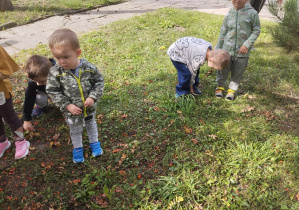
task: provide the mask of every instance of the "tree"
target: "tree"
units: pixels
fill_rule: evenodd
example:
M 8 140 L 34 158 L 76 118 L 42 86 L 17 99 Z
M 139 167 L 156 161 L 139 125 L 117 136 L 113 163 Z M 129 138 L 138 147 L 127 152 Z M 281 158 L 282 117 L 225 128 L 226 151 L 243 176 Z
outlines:
M 13 10 L 13 6 L 11 0 L 0 0 L 0 11 L 2 11 Z
M 269 4 L 268 6 L 269 10 L 278 20 L 278 25 L 275 27 L 271 29 L 271 32 L 275 42 L 280 46 L 288 50 L 298 50 L 299 48 L 299 0 L 285 0 L 283 4 L 281 4 L 275 0 L 269 0 Z
M 266 0 L 250 0 L 250 3 L 253 8 L 259 13 L 263 7 L 264 4 Z

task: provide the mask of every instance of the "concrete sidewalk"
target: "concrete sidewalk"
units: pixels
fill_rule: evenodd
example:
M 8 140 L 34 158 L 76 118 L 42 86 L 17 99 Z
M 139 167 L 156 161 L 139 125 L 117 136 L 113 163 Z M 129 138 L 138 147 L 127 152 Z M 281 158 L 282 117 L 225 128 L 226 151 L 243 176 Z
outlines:
M 5 48 L 8 53 L 12 55 L 19 52 L 24 49 L 35 48 L 39 43 L 48 43 L 48 38 L 56 29 L 63 28 L 69 28 L 76 32 L 79 35 L 95 30 L 102 26 L 121 19 L 125 19 L 161 8 L 168 7 L 185 9 L 209 13 L 216 14 L 225 15 L 232 6 L 231 1 L 227 0 L 129 0 L 129 1 L 119 4 L 103 7 L 83 13 L 63 16 L 55 16 L 29 24 L 0 31 L 0 45 Z M 259 15 L 260 19 L 275 20 L 268 10 L 267 5 L 264 6 Z

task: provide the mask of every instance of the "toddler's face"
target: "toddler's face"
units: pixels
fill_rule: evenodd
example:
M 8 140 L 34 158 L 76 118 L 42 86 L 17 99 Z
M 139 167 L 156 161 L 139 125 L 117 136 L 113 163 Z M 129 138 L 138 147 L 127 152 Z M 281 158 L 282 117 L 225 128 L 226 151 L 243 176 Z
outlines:
M 59 65 L 66 70 L 75 69 L 78 64 L 79 64 L 78 59 L 81 53 L 81 51 L 80 49 L 74 50 L 69 46 L 65 45 L 67 46 L 59 46 L 51 48 L 51 51 L 53 55 L 56 59 Z
M 248 0 L 232 0 L 232 3 L 234 7 L 234 9 L 238 10 L 244 8 L 247 1 Z

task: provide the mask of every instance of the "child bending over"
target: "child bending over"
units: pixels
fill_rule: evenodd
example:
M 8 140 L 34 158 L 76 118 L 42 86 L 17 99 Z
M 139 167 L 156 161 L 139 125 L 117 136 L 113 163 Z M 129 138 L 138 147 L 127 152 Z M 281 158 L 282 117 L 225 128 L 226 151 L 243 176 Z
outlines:
M 26 72 L 29 79 L 27 88 L 25 94 L 25 99 L 23 109 L 23 119 L 24 121 L 23 126 L 24 130 L 33 131 L 33 127 L 31 121 L 33 117 L 39 117 L 45 112 L 48 105 L 48 96 L 46 93 L 46 85 L 48 73 L 50 68 L 56 63 L 54 59 L 49 59 L 43 56 L 39 55 L 32 55 L 28 60 L 25 67 L 24 71 Z M 35 107 L 34 109 L 34 105 L 36 105 Z
M 227 51 L 223 50 L 212 50 L 212 45 L 208 42 L 202 39 L 197 38 L 193 37 L 184 37 L 179 39 L 174 43 L 170 46 L 167 52 L 173 64 L 177 70 L 178 78 L 178 82 L 179 82 L 176 86 L 176 98 L 190 93 L 196 96 L 201 95 L 201 91 L 197 87 L 199 83 L 199 78 L 200 68 L 207 60 L 207 65 L 212 68 L 217 69 L 222 69 L 226 67 L 229 62 L 230 57 Z

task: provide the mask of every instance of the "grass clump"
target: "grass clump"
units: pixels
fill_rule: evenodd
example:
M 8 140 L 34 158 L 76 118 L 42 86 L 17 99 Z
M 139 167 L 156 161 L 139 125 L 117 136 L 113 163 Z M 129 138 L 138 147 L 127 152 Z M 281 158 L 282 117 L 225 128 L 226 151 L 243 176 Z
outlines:
M 38 0 L 40 1 L 32 0 L 11 0 L 14 7 L 14 11 L 0 11 L 1 16 L 0 17 L 0 25 L 9 22 L 14 22 L 18 25 L 22 25 L 35 20 L 44 18 L 55 15 L 71 13 L 79 10 L 92 9 L 103 6 L 124 1 L 122 0 L 90 0 L 86 1 L 78 0 L 71 0 L 67 1 L 59 0 Z
M 200 89 L 204 92 L 201 98 L 188 97 L 184 100 L 175 100 L 176 71 L 166 53 L 168 47 L 177 39 L 184 36 L 193 36 L 205 39 L 215 45 L 222 22 L 223 16 L 166 8 L 125 20 L 118 21 L 103 27 L 80 38 L 83 56 L 100 68 L 106 81 L 104 94 L 99 102 L 97 121 L 99 126 L 100 140 L 104 150 L 104 155 L 98 158 L 92 158 L 88 146 L 84 147 L 86 163 L 77 165 L 72 162 L 71 151 L 72 147 L 67 127 L 58 109 L 51 106 L 48 112 L 35 122 L 35 132 L 27 135 L 33 147 L 28 158 L 17 162 L 13 161 L 13 152 L 6 153 L 1 165 L 0 206 L 15 208 L 32 208 L 36 207 L 69 209 L 74 208 L 151 209 L 298 209 L 298 143 L 299 137 L 298 126 L 298 102 L 295 97 L 298 93 L 298 66 L 292 56 L 287 56 L 281 48 L 275 46 L 267 30 L 274 23 L 262 22 L 263 29 L 249 60 L 249 66 L 245 74 L 235 101 L 231 103 L 214 97 L 215 83 L 215 74 L 206 65 L 201 68 Z M 51 56 L 48 46 L 41 45 L 36 48 L 19 53 L 15 58 L 21 66 L 29 54 L 40 54 Z M 24 101 L 25 74 L 17 74 L 12 79 L 15 83 L 15 101 Z M 21 113 L 21 103 L 16 105 L 17 111 Z M 88 145 L 88 138 L 84 134 L 84 145 Z

